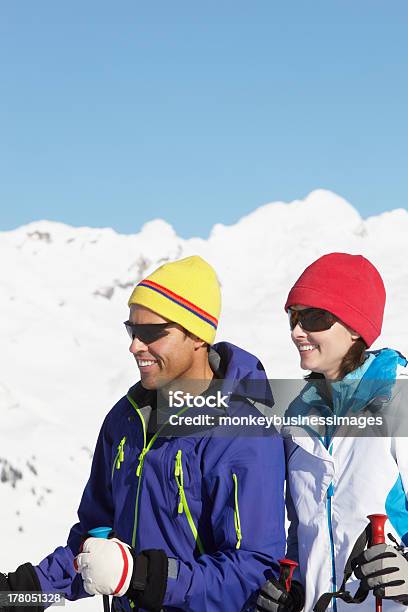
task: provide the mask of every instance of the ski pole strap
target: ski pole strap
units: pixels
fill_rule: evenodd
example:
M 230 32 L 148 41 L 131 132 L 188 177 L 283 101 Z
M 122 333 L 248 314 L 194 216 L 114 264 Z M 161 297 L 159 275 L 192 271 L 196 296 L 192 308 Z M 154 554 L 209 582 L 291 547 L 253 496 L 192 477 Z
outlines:
M 368 590 L 362 589 L 361 586 L 353 597 L 350 592 L 341 589 L 335 592 L 329 592 L 322 595 L 318 600 L 313 609 L 313 612 L 325 612 L 333 598 L 337 598 L 340 599 L 346 603 L 351 603 L 355 604 L 362 603 L 366 598 L 368 594 Z
M 344 574 L 343 581 L 339 590 L 334 592 L 328 592 L 321 595 L 313 608 L 313 612 L 325 612 L 334 597 L 340 599 L 346 603 L 351 603 L 355 604 L 363 602 L 366 598 L 369 591 L 360 586 L 354 596 L 349 591 L 345 590 L 346 584 L 353 572 L 353 562 L 365 549 L 371 537 L 371 526 L 369 523 L 357 539 L 346 563 Z
M 103 606 L 104 612 L 111 612 L 110 600 L 108 595 L 103 595 Z

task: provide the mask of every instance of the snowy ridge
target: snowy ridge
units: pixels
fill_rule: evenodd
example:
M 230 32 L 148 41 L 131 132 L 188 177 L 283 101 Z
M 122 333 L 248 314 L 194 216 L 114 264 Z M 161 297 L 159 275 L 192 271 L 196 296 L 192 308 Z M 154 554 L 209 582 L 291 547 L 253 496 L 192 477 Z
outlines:
M 0 336 L 3 347 L 0 374 L 0 408 L 2 419 L 0 434 L 0 481 L 2 534 L 9 546 L 0 546 L 0 571 L 6 571 L 25 561 L 37 562 L 59 545 L 64 545 L 89 473 L 91 455 L 104 415 L 137 379 L 137 371 L 128 353 L 128 342 L 122 323 L 128 316 L 127 301 L 133 285 L 161 263 L 192 254 L 202 255 L 216 268 L 222 287 L 223 307 L 218 338 L 232 341 L 257 354 L 264 363 L 270 378 L 299 376 L 298 359 L 290 341 L 283 305 L 289 289 L 305 266 L 324 253 L 338 251 L 364 254 L 380 269 L 385 281 L 388 298 L 383 337 L 375 346 L 388 345 L 408 354 L 408 330 L 401 323 L 401 314 L 408 309 L 408 245 L 408 211 L 401 209 L 363 220 L 355 209 L 341 197 L 324 190 L 316 190 L 302 200 L 288 204 L 281 202 L 264 205 L 231 226 L 215 225 L 208 239 L 180 239 L 172 227 L 162 220 L 150 221 L 135 235 L 121 235 L 108 228 L 75 228 L 60 223 L 40 221 L 0 234 L 0 258 L 3 263 L 0 284 L 1 305 Z M 101 601 L 76 603 L 76 609 L 100 609 Z

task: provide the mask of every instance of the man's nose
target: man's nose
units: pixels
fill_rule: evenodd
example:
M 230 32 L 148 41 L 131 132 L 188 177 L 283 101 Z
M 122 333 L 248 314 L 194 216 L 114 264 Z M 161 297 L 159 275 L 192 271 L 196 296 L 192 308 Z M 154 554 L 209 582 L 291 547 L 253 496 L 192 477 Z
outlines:
M 149 347 L 136 336 L 133 339 L 129 348 L 129 351 L 133 354 L 135 354 L 141 351 L 147 351 Z

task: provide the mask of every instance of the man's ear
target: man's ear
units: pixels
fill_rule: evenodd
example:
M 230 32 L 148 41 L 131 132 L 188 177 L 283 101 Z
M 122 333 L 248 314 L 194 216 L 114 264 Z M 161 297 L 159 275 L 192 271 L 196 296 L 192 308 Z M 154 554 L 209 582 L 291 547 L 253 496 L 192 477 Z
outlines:
M 197 350 L 203 347 L 207 347 L 207 343 L 203 340 L 197 336 L 193 334 L 191 334 L 191 337 L 194 343 L 194 349 Z

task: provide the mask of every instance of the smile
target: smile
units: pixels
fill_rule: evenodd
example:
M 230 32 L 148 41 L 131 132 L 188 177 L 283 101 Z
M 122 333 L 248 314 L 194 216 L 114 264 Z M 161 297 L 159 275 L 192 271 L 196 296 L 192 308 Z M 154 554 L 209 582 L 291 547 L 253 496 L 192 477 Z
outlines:
M 140 367 L 148 367 L 153 365 L 157 363 L 157 361 L 155 360 L 144 360 L 138 359 L 137 361 L 137 365 Z
M 313 350 L 319 347 L 318 346 L 318 345 L 305 344 L 303 345 L 298 345 L 298 349 L 300 352 L 304 352 Z

